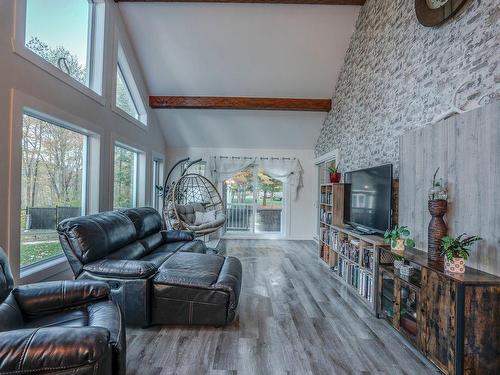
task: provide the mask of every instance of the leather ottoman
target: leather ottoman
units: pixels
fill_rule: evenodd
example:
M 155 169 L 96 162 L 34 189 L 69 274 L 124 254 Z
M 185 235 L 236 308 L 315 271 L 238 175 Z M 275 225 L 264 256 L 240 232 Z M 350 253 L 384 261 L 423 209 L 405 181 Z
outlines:
M 210 254 L 188 253 L 179 252 L 169 258 L 159 269 L 153 279 L 152 312 L 152 324 L 175 324 L 224 325 L 233 321 L 236 315 L 241 284 L 242 269 L 241 262 L 236 258 Z

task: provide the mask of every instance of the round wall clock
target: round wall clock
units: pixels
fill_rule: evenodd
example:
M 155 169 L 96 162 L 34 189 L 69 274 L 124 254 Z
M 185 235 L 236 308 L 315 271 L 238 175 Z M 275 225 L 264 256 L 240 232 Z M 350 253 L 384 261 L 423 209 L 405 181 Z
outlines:
M 435 26 L 439 25 L 457 13 L 468 0 L 415 0 L 415 7 L 417 18 L 422 25 L 427 26 Z

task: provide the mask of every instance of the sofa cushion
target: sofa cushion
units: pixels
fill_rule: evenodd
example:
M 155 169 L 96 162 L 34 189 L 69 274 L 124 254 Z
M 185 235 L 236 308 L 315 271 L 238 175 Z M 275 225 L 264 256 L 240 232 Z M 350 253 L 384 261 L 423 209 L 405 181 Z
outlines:
M 128 245 L 136 240 L 136 230 L 134 224 L 125 214 L 116 211 L 63 220 L 59 225 L 57 229 L 60 235 L 64 236 L 70 245 L 72 250 L 82 264 L 86 264 L 105 257 L 109 254 Z
M 148 207 L 142 207 L 140 208 L 136 208 L 121 210 L 121 212 L 129 218 L 133 223 L 136 229 L 138 239 L 142 239 L 148 236 L 158 232 L 162 229 L 162 221 L 161 217 L 158 212 L 154 208 Z

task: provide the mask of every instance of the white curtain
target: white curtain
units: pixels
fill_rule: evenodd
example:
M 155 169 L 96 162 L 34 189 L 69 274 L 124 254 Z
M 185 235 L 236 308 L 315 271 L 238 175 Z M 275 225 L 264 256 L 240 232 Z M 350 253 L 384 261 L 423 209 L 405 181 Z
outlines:
M 278 158 L 257 158 L 257 165 L 263 168 L 266 173 L 271 177 L 283 182 L 288 185 L 295 199 L 297 199 L 299 191 L 303 186 L 303 169 L 298 159 Z
M 215 183 L 223 182 L 239 172 L 255 164 L 256 158 L 240 157 L 214 157 L 210 157 L 210 169 L 212 178 Z
M 218 157 L 214 156 L 210 158 L 210 169 L 213 180 L 217 183 L 222 182 L 243 170 L 254 165 L 262 168 L 269 176 L 282 182 L 288 186 L 294 197 L 297 200 L 299 191 L 303 186 L 303 169 L 298 159 L 282 158 L 269 158 L 247 157 Z

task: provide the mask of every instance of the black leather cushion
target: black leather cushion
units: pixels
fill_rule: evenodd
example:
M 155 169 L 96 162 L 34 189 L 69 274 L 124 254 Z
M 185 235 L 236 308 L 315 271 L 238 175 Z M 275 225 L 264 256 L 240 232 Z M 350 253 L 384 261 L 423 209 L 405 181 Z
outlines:
M 104 299 L 108 297 L 110 290 L 109 286 L 104 282 L 72 281 L 54 281 L 49 282 L 19 286 L 13 290 L 13 294 L 25 316 L 49 314 L 62 309 L 70 308 L 84 304 Z
M 241 263 L 235 258 L 227 258 L 217 255 L 181 252 L 177 252 L 162 265 L 153 280 L 153 322 L 167 324 L 216 324 L 221 325 L 226 324 L 234 319 L 241 285 Z
M 96 275 L 118 278 L 148 278 L 156 272 L 158 268 L 154 263 L 141 260 L 125 260 L 103 259 L 84 266 L 84 270 L 92 273 Z
M 158 212 L 154 208 L 148 207 L 143 207 L 139 208 L 128 209 L 120 211 L 124 214 L 133 222 L 136 229 L 138 239 L 142 239 L 152 234 L 159 232 L 162 228 L 162 221 L 161 217 Z
M 72 309 L 61 311 L 53 314 L 40 316 L 27 321 L 24 328 L 36 328 L 59 327 L 73 328 L 92 327 L 101 327 L 106 329 L 109 333 L 109 341 L 115 349 L 115 354 L 114 368 L 119 367 L 124 374 L 125 370 L 125 356 L 121 354 L 126 352 L 125 329 L 117 305 L 108 299 L 91 304 L 85 305 Z
M 164 243 L 164 239 L 160 231 L 159 233 L 156 233 L 141 239 L 140 241 L 146 250 L 146 253 L 149 253 L 154 250 L 160 246 Z
M 49 328 L 21 329 L 0 333 L 0 374 L 28 374 L 32 373 L 55 374 L 112 374 L 112 360 L 108 342 L 109 338 L 109 332 L 106 328 L 94 327 L 76 328 L 54 327 Z
M 104 213 L 63 220 L 58 226 L 57 231 L 66 238 L 77 258 L 84 264 L 100 259 L 129 244 L 136 240 L 136 230 L 134 225 L 130 219 L 125 215 L 117 211 Z
M 161 233 L 165 242 L 167 243 L 183 241 L 190 241 L 194 240 L 195 237 L 193 232 L 184 230 L 162 230 Z

